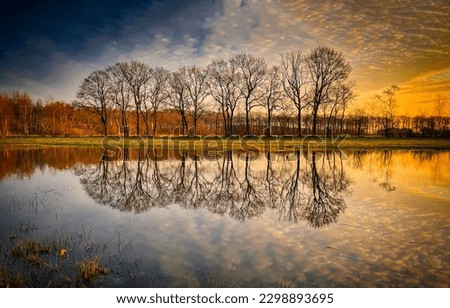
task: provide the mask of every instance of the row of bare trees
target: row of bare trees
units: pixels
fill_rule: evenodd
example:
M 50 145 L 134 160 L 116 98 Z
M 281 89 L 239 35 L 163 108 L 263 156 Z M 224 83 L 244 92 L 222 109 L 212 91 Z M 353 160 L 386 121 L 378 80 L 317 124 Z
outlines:
M 178 114 L 181 120 L 180 131 L 182 135 L 189 135 L 189 124 L 188 117 L 192 118 L 194 136 L 197 134 L 197 123 L 206 111 L 213 111 L 220 115 L 223 123 L 223 131 L 226 136 L 232 136 L 235 117 L 239 111 L 245 115 L 245 134 L 252 134 L 251 111 L 256 108 L 267 115 L 265 134 L 271 135 L 272 117 L 273 112 L 295 109 L 297 113 L 297 135 L 302 136 L 302 111 L 307 110 L 312 118 L 311 128 L 313 135 L 317 133 L 319 110 L 335 115 L 339 114 L 343 117 L 348 104 L 353 98 L 352 84 L 347 81 L 352 68 L 340 53 L 331 48 L 320 46 L 305 55 L 298 51 L 292 52 L 282 55 L 281 64 L 269 67 L 264 58 L 247 53 L 236 54 L 228 60 L 216 59 L 205 67 L 185 66 L 174 72 L 170 72 L 162 67 L 153 67 L 138 61 L 120 62 L 101 70 L 94 71 L 84 79 L 77 93 L 77 100 L 73 105 L 90 111 L 98 116 L 104 128 L 104 135 L 108 134 L 108 117 L 112 109 L 119 110 L 122 115 L 121 122 L 123 135 L 130 135 L 128 120 L 131 109 L 135 114 L 136 135 L 155 135 L 157 128 L 157 113 L 163 108 L 170 108 Z M 145 133 L 140 126 L 141 120 L 145 123 Z
M 84 110 L 77 110 L 71 105 L 64 102 L 49 99 L 45 102 L 38 100 L 34 101 L 29 95 L 25 93 L 15 92 L 8 94 L 0 92 L 0 137 L 15 135 L 69 135 L 80 134 L 83 132 L 95 132 L 94 128 L 98 119 Z
M 49 98 L 45 101 L 39 100 L 33 100 L 27 93 L 21 92 L 16 92 L 6 93 L 0 92 L 0 137 L 21 135 L 25 136 L 32 135 L 73 136 L 98 135 L 104 133 L 103 124 L 106 124 L 112 133 L 119 134 L 119 125 L 114 125 L 109 117 L 118 118 L 118 110 L 103 110 L 96 114 L 84 108 L 77 108 L 71 104 Z M 106 116 L 103 120 L 99 121 L 101 112 Z M 133 116 L 128 113 L 128 117 Z
M 82 82 L 77 93 L 77 99 L 72 105 L 62 102 L 34 102 L 26 93 L 0 94 L 0 136 L 38 134 L 61 135 L 96 135 L 100 134 L 143 135 L 170 134 L 191 135 L 210 134 L 231 136 L 235 134 L 248 135 L 254 134 L 263 135 L 346 134 L 356 135 L 375 134 L 388 136 L 448 136 L 449 119 L 446 115 L 446 98 L 436 97 L 433 116 L 422 114 L 415 117 L 397 115 L 396 95 L 400 89 L 395 84 L 377 95 L 363 108 L 349 108 L 350 104 L 354 98 L 353 83 L 347 80 L 352 68 L 340 53 L 331 48 L 320 46 L 306 54 L 296 51 L 283 54 L 279 65 L 269 66 L 263 58 L 247 53 L 236 54 L 229 59 L 215 59 L 206 67 L 186 66 L 174 72 L 138 61 L 120 62 L 89 74 Z
M 83 108 L 77 108 L 70 104 L 50 99 L 44 102 L 40 100 L 34 100 L 25 93 L 14 92 L 9 94 L 0 93 L 0 137 L 22 135 L 87 136 L 104 134 L 104 127 L 98 115 Z M 396 136 L 416 136 L 429 137 L 450 135 L 449 127 L 450 118 L 446 116 L 445 109 L 446 99 L 438 95 L 434 102 L 433 115 L 420 114 L 413 117 L 398 114 L 394 107 L 392 118 L 387 111 L 386 106 L 376 98 L 364 108 L 350 108 L 345 115 L 332 105 L 317 117 L 317 134 L 349 134 L 355 136 L 373 135 Z M 298 132 L 297 117 L 293 112 L 287 109 L 276 112 L 263 112 L 259 109 L 252 112 L 249 120 L 252 133 L 260 135 L 268 133 L 267 122 L 271 122 L 270 133 L 274 135 L 294 135 Z M 196 127 L 196 134 L 205 135 L 217 135 L 224 134 L 224 126 L 219 110 L 212 111 L 205 108 L 186 114 L 186 121 L 190 128 L 190 134 L 194 133 L 192 128 Z M 178 113 L 170 107 L 165 107 L 153 115 L 148 112 L 141 111 L 140 128 L 149 126 L 150 134 L 155 134 L 154 119 L 158 119 L 158 135 L 171 135 L 178 132 L 180 126 Z M 110 135 L 119 135 L 123 130 L 122 120 L 129 122 L 128 130 L 134 132 L 136 127 L 136 115 L 134 110 L 121 111 L 114 108 L 107 116 L 107 130 Z M 233 120 L 234 124 L 233 134 L 246 134 L 246 116 L 242 112 L 236 114 Z M 303 134 L 311 134 L 312 118 L 311 114 L 304 114 L 302 118 L 303 126 Z M 272 94 L 267 96 L 267 108 L 273 108 L 272 99 L 276 99 L 277 95 L 275 90 Z M 193 117 L 197 118 L 197 122 L 194 127 Z M 330 127 L 334 129 L 331 133 Z
M 352 112 L 347 116 L 347 129 L 354 135 L 359 136 L 369 134 L 383 135 L 387 137 L 396 136 L 401 136 L 405 137 L 412 136 L 450 136 L 449 127 L 450 119 L 446 114 L 447 100 L 441 95 L 436 95 L 434 99 L 432 110 L 432 115 L 426 115 L 425 112 L 421 112 L 417 115 L 413 117 L 398 114 L 398 105 L 396 95 L 400 89 L 397 85 L 392 85 L 377 95 L 373 96 L 371 101 L 366 104 L 365 108 L 353 108 Z

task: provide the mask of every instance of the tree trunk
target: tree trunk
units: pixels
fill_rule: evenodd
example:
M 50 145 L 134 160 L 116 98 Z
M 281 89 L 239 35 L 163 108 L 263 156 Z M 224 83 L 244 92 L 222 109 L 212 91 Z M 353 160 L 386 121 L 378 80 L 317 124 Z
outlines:
M 102 117 L 102 122 L 104 130 L 104 136 L 107 136 L 108 135 L 107 126 L 107 119 L 104 117 Z
M 224 133 L 227 137 L 228 135 L 228 127 L 227 114 L 226 116 L 225 111 L 222 110 L 223 123 L 224 127 Z M 217 120 L 217 125 L 218 123 L 218 118 Z
M 147 109 L 145 112 L 141 112 L 142 116 L 145 126 L 145 135 L 148 136 L 149 136 L 149 113 Z
M 298 136 L 301 137 L 302 135 L 302 131 L 301 124 L 302 120 L 301 115 L 301 108 L 298 108 L 297 124 L 298 126 Z
M 126 112 L 124 111 L 121 112 L 122 120 L 122 125 L 123 135 L 124 137 L 128 137 L 129 135 L 129 133 L 126 121 Z
M 198 116 L 197 111 L 198 110 L 194 109 L 193 120 L 193 125 L 194 130 L 193 132 L 195 137 L 197 134 L 197 124 Z
M 313 120 L 312 127 L 312 135 L 316 135 L 317 133 L 317 114 L 318 110 L 317 108 L 313 108 L 313 112 L 312 115 L 313 119 L 311 120 Z
M 157 124 L 156 111 L 153 115 L 153 122 L 152 135 L 155 136 L 156 132 Z
M 251 132 L 250 127 L 250 122 L 249 117 L 250 109 L 249 111 L 247 104 L 246 107 L 246 134 L 249 135 L 250 135 Z
M 219 118 L 220 113 L 218 111 L 215 118 L 215 135 L 217 136 L 218 134 Z
M 340 128 L 339 133 L 342 134 L 343 132 L 343 127 L 345 115 L 345 107 L 344 105 L 342 112 L 342 114 L 340 120 Z
M 229 136 L 233 135 L 233 114 L 231 114 L 229 120 Z
M 136 135 L 138 136 L 140 135 L 140 131 L 139 120 L 140 119 L 139 114 L 139 105 L 136 105 Z
M 149 128 L 148 117 L 145 121 L 145 123 L 146 135 L 149 136 L 150 135 L 149 132 Z
M 187 136 L 188 134 L 188 126 L 186 117 L 184 113 L 182 115 L 181 113 L 182 134 L 183 136 Z

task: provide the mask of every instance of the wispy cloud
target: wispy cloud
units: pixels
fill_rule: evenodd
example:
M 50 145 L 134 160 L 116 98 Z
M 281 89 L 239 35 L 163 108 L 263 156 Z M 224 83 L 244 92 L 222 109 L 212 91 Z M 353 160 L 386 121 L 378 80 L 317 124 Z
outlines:
M 9 48 L 3 43 L 0 59 L 0 89 L 18 88 L 31 91 L 33 95 L 47 93 L 69 100 L 74 97 L 78 84 L 71 83 L 93 68 L 99 68 L 117 61 L 141 60 L 153 65 L 161 65 L 173 70 L 180 66 L 194 63 L 202 65 L 217 57 L 228 57 L 239 51 L 251 52 L 264 57 L 270 62 L 278 62 L 280 53 L 296 49 L 306 52 L 317 45 L 326 45 L 339 49 L 355 68 L 352 77 L 356 82 L 359 92 L 366 93 L 380 89 L 394 83 L 403 84 L 428 72 L 450 68 L 448 39 L 450 31 L 450 7 L 446 0 L 435 0 L 424 2 L 414 0 L 372 1 L 343 0 L 337 1 L 283 0 L 212 0 L 170 1 L 141 1 L 138 5 L 129 7 L 116 3 L 115 20 L 104 16 L 99 19 L 100 23 L 95 24 L 95 14 L 79 14 L 82 18 L 78 26 L 69 17 L 70 25 L 59 19 L 56 27 L 66 27 L 67 31 L 38 32 L 34 31 L 14 49 Z M 74 39 L 70 40 L 70 30 L 74 33 Z M 416 83 L 415 87 L 419 90 L 421 83 Z M 444 78 L 443 85 L 450 82 Z M 61 78 L 55 78 L 59 73 Z
M 255 52 L 273 61 L 278 61 L 280 53 L 294 49 L 299 49 L 305 52 L 320 44 L 331 46 L 341 50 L 354 67 L 353 77 L 361 91 L 381 88 L 394 83 L 402 83 L 421 73 L 444 67 L 450 67 L 449 55 L 448 32 L 450 28 L 449 7 L 444 1 L 434 1 L 424 4 L 418 1 L 319 1 L 296 0 L 286 1 L 267 0 L 259 1 L 227 1 L 222 14 L 209 22 L 211 33 L 205 44 L 206 54 L 227 56 L 237 51 Z

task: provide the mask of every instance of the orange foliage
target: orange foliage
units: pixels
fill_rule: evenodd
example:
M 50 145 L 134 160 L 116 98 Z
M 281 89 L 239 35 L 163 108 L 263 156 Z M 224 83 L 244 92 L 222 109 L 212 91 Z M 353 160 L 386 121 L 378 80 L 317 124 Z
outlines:
M 85 109 L 77 108 L 68 103 L 60 101 L 50 101 L 44 104 L 40 101 L 33 101 L 28 94 L 16 92 L 9 94 L 0 92 L 0 137 L 19 135 L 83 136 L 101 136 L 105 132 L 99 116 Z M 394 119 L 394 127 L 408 130 L 408 136 L 449 136 L 450 117 L 419 116 L 415 117 L 399 116 Z M 156 135 L 180 135 L 182 131 L 181 126 L 181 117 L 174 110 L 164 109 L 156 113 Z M 222 114 L 207 110 L 197 122 L 197 134 L 205 136 L 212 135 L 224 135 L 224 128 Z M 367 117 L 367 122 L 361 131 L 356 129 L 354 116 L 350 115 L 343 119 L 342 127 L 339 133 L 363 135 L 368 134 L 375 134 L 380 131 L 382 117 Z M 292 135 L 296 133 L 296 122 L 295 117 L 286 112 L 273 115 L 272 120 L 272 135 Z M 108 119 L 107 128 L 110 135 L 122 135 L 121 112 L 116 109 L 111 109 Z M 266 117 L 263 113 L 253 112 L 250 118 L 251 131 L 255 134 L 263 135 L 266 124 Z M 233 134 L 245 134 L 245 118 L 238 113 L 234 119 Z M 129 125 L 128 130 L 131 135 L 136 135 L 136 111 L 130 110 L 126 115 Z M 141 134 L 151 134 L 153 130 L 153 118 L 149 117 L 147 124 L 140 118 Z M 305 114 L 304 121 L 305 125 L 303 129 L 305 134 L 309 133 L 311 117 Z M 323 133 L 326 122 L 324 117 L 318 117 L 318 123 L 319 133 Z M 192 115 L 188 113 L 187 118 L 189 129 L 189 135 L 193 134 L 193 122 Z M 397 133 L 394 128 L 393 135 Z
M 16 119 L 14 114 L 13 105 L 13 104 L 10 97 L 5 94 L 0 93 L 0 137 L 8 136 L 9 134 L 13 129 L 16 125 Z
M 11 149 L 3 149 L 0 153 L 0 180 L 8 177 L 14 175 L 19 178 L 29 177 L 32 176 L 36 169 L 49 168 L 60 170 L 71 168 L 78 164 L 92 164 L 100 162 L 103 150 L 99 148 L 77 148 L 76 150 L 72 148 L 46 148 L 44 149 L 23 150 Z

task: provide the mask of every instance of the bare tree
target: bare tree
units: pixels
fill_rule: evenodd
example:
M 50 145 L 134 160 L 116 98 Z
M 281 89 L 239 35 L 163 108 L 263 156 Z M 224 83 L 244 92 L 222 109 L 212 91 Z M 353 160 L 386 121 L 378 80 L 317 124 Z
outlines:
M 302 136 L 302 111 L 307 105 L 304 101 L 306 96 L 307 72 L 305 65 L 305 58 L 299 50 L 282 55 L 282 83 L 286 95 L 295 107 L 297 111 L 297 118 L 298 136 Z
M 121 127 L 123 134 L 123 136 L 128 137 L 129 135 L 128 120 L 128 111 L 131 107 L 131 93 L 127 84 L 125 76 L 127 74 L 128 66 L 125 62 L 119 62 L 114 65 L 107 67 L 106 71 L 109 80 L 112 84 L 112 99 L 115 106 L 120 111 L 121 115 Z
M 244 100 L 245 115 L 246 133 L 247 135 L 251 134 L 250 126 L 250 113 L 251 109 L 257 106 L 262 95 L 261 91 L 258 94 L 258 89 L 261 85 L 267 72 L 267 65 L 264 58 L 245 53 L 239 53 L 231 58 L 231 63 L 238 68 L 242 75 L 242 84 L 240 85 Z
M 350 63 L 346 62 L 342 54 L 329 47 L 320 46 L 312 50 L 310 54 L 306 57 L 306 61 L 312 84 L 312 99 L 311 103 L 312 115 L 312 133 L 314 136 L 317 132 L 317 120 L 319 107 L 329 99 L 329 92 L 332 86 L 338 83 L 343 82 L 347 79 L 351 71 Z
M 272 115 L 273 111 L 278 110 L 282 107 L 281 103 L 284 97 L 280 72 L 280 67 L 278 66 L 271 67 L 266 76 L 265 81 L 262 86 L 263 95 L 262 99 L 263 103 L 262 103 L 267 112 L 267 118 L 266 135 L 271 137 L 271 129 Z
M 32 111 L 33 102 L 31 98 L 27 93 L 23 92 L 14 91 L 11 96 L 11 98 L 15 115 L 18 132 L 20 134 L 28 135 L 30 133 L 30 129 L 32 125 L 32 117 L 33 109 Z
M 239 101 L 243 98 L 242 93 L 239 87 L 242 79 L 241 75 L 234 64 L 221 59 L 217 60 L 214 60 L 208 67 L 210 93 L 215 101 L 219 106 L 223 117 L 225 133 L 226 136 L 231 136 L 233 133 L 233 121 L 235 110 Z
M 385 132 L 385 136 L 388 137 L 390 130 L 394 127 L 394 123 L 395 111 L 398 106 L 397 101 L 395 95 L 401 89 L 396 85 L 391 85 L 388 89 L 384 90 L 381 94 L 376 96 L 377 100 L 381 103 L 381 110 L 383 122 L 382 123 Z
M 190 105 L 192 109 L 192 113 L 194 130 L 194 135 L 197 135 L 197 123 L 200 118 L 206 110 L 205 100 L 209 92 L 207 80 L 208 75 L 207 70 L 196 66 L 191 66 L 186 68 L 186 75 L 185 84 L 188 92 L 188 96 L 190 101 Z
M 143 104 L 141 108 L 141 114 L 143 119 L 146 126 L 146 134 L 150 136 L 150 131 L 149 127 L 150 117 L 152 120 L 152 133 L 153 137 L 156 133 L 157 127 L 157 119 L 158 113 L 161 108 L 164 104 L 168 98 L 168 81 L 170 77 L 170 72 L 162 67 L 155 67 L 149 69 L 150 74 L 150 78 L 146 86 L 146 97 L 143 101 Z
M 352 83 L 338 83 L 331 87 L 329 97 L 327 101 L 322 104 L 324 108 L 324 116 L 326 116 L 326 129 L 327 135 L 330 135 L 332 127 L 333 125 L 336 131 L 337 129 L 337 123 L 339 126 L 339 132 L 342 133 L 345 113 L 350 101 L 354 98 L 354 94 L 352 90 Z M 332 123 L 332 119 L 334 119 L 334 123 Z M 327 108 L 330 111 L 326 112 Z
M 352 114 L 350 117 L 350 122 L 352 125 L 354 129 L 354 134 L 358 137 L 359 137 L 363 134 L 365 129 L 366 129 L 369 122 L 369 118 L 365 111 L 361 108 L 356 108 L 358 109 L 354 109 Z
M 376 95 L 372 96 L 371 96 L 370 100 L 366 102 L 365 103 L 364 109 L 367 111 L 369 119 L 370 126 L 370 130 L 371 134 L 376 132 L 378 128 L 376 119 L 380 111 L 380 104 L 376 96 Z
M 191 106 L 191 102 L 189 99 L 189 94 L 187 86 L 187 68 L 182 66 L 177 72 L 173 72 L 169 80 L 170 87 L 169 98 L 169 103 L 172 108 L 180 115 L 181 119 L 182 130 L 182 135 L 189 135 L 187 117 L 187 113 Z
M 124 76 L 128 84 L 130 90 L 132 94 L 134 100 L 136 115 L 136 135 L 140 136 L 140 109 L 143 103 L 146 96 L 146 87 L 147 83 L 151 77 L 150 73 L 150 69 L 148 65 L 144 63 L 136 61 L 131 61 L 131 63 L 127 63 L 125 67 L 128 68 L 124 72 Z
M 442 135 L 444 132 L 444 116 L 445 116 L 447 100 L 441 95 L 437 95 L 435 98 L 434 105 L 434 110 L 437 122 L 438 129 Z
M 0 92 L 0 137 L 8 136 L 10 130 L 12 126 L 12 121 L 13 123 L 16 119 L 15 118 L 13 105 L 10 98 L 6 93 Z
M 111 83 L 109 82 L 108 75 L 105 70 L 98 70 L 93 72 L 83 80 L 76 95 L 78 100 L 74 102 L 74 106 L 85 109 L 99 116 L 103 127 L 105 137 L 108 133 L 107 124 L 108 126 L 108 119 L 112 103 L 111 96 Z

